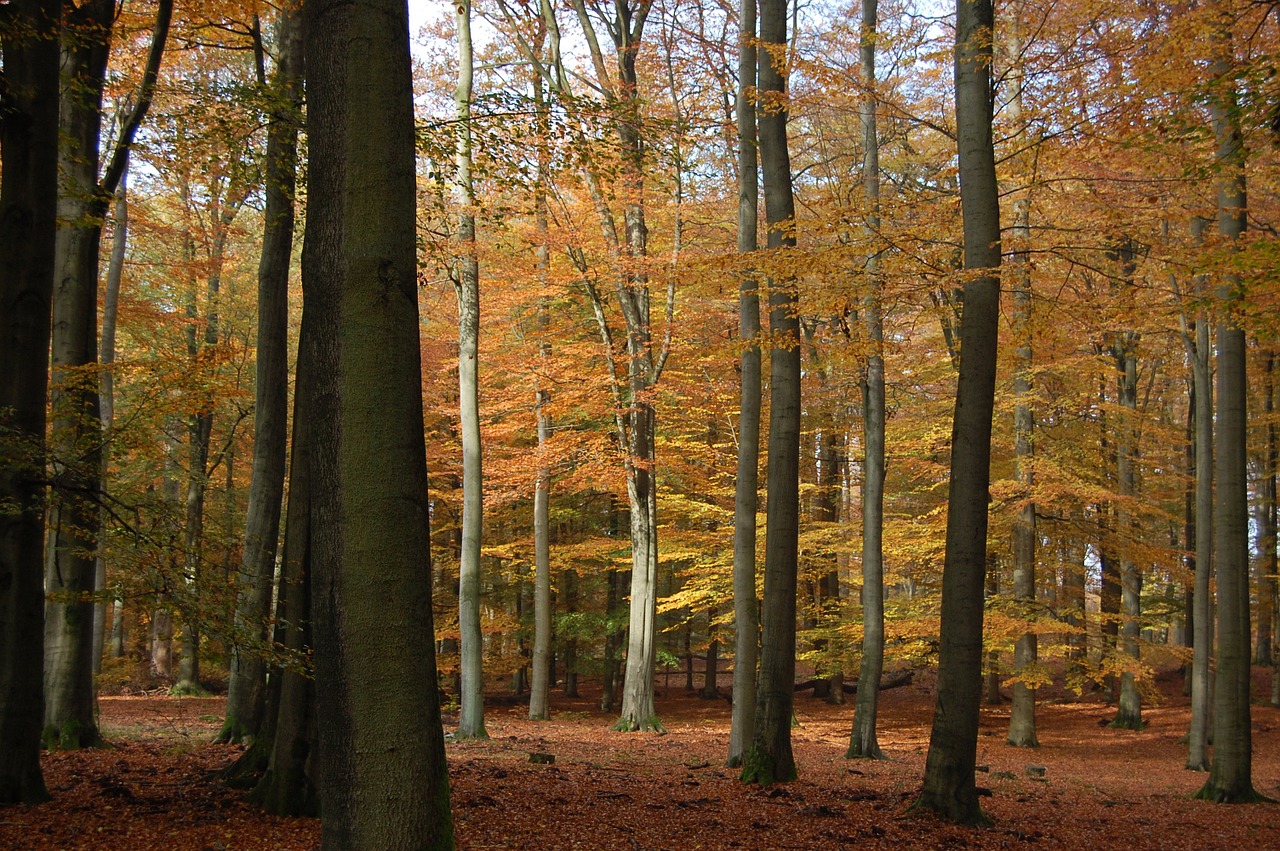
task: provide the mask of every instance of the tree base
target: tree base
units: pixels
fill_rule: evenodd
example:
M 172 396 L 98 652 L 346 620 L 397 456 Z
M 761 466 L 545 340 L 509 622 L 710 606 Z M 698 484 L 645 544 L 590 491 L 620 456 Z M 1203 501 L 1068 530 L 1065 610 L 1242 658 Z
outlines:
M 92 725 L 85 725 L 69 720 L 60 727 L 47 726 L 42 733 L 41 744 L 47 751 L 90 749 L 108 749 L 112 747 L 101 735 L 97 727 Z
M 844 756 L 845 759 L 861 759 L 891 761 L 891 758 L 882 751 L 878 744 L 874 744 L 869 748 L 863 749 L 851 744 Z
M 991 827 L 994 823 L 992 819 L 986 815 L 975 801 L 971 804 L 953 799 L 942 799 L 925 791 L 908 809 L 908 813 L 916 813 L 926 811 L 941 818 L 959 825 L 980 828 Z
M 1270 803 L 1275 803 L 1274 799 L 1269 798 L 1259 793 L 1250 785 L 1242 789 L 1229 789 L 1218 785 L 1211 780 L 1193 796 L 1194 799 L 1227 804 Z
M 657 715 L 652 715 L 642 721 L 624 716 L 617 721 L 611 729 L 620 732 L 652 732 L 663 734 L 668 732 Z
M 180 697 L 207 697 L 211 696 L 209 691 L 204 688 L 197 682 L 189 680 L 183 680 L 175 684 L 169 691 L 169 696 Z

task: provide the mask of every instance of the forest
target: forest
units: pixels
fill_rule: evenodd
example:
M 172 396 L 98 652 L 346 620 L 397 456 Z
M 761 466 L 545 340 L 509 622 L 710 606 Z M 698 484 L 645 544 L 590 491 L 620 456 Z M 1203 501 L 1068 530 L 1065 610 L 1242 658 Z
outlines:
M 109 830 L 158 825 L 178 811 L 228 813 L 225 836 L 194 828 L 191 848 L 812 847 L 813 842 L 1105 848 L 1110 840 L 1055 815 L 1115 806 L 1175 813 L 1148 841 L 1168 847 L 1184 823 L 1230 848 L 1280 843 L 1280 819 L 1263 806 L 1235 820 L 1215 804 L 1263 804 L 1280 786 L 1280 764 L 1262 746 L 1280 726 L 1277 358 L 1280 340 L 1280 7 L 1272 0 L 958 0 L 953 7 L 913 0 L 282 0 L 3 0 L 0 15 L 0 840 L 18 847 L 133 847 L 140 839 L 56 833 L 112 800 Z M 517 828 L 513 797 L 595 816 Z M 140 806 L 136 774 L 176 791 Z

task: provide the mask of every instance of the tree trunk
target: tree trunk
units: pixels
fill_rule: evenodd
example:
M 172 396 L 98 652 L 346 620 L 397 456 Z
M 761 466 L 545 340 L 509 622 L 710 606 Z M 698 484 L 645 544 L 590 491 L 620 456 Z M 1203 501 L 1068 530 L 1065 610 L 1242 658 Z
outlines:
M 1210 666 L 1214 641 L 1214 618 L 1211 586 L 1214 548 L 1214 409 L 1211 376 L 1208 315 L 1203 315 L 1195 324 L 1195 343 L 1189 354 L 1192 371 L 1195 426 L 1195 553 L 1193 657 L 1191 679 L 1191 718 L 1188 737 L 1187 770 L 1208 771 L 1209 718 L 1212 695 L 1212 680 Z M 1194 227 L 1203 230 L 1203 220 L 1195 220 Z
M 797 774 L 790 736 L 794 698 L 798 548 L 801 349 L 795 282 L 774 278 L 770 290 L 770 414 L 768 448 L 764 606 L 762 616 L 761 667 L 757 698 L 755 731 L 751 747 L 744 759 L 742 780 L 763 785 L 794 780 Z M 794 224 L 795 213 L 786 124 L 785 92 L 786 0 L 764 0 L 760 6 L 760 39 L 768 58 L 759 66 L 759 91 L 777 105 L 759 118 L 759 137 L 769 248 L 774 255 L 796 245 Z
M 101 223 L 106 206 L 98 182 L 102 98 L 114 4 L 97 0 L 68 11 L 63 36 L 65 93 L 61 105 L 59 168 L 61 179 L 53 309 L 50 452 L 53 486 L 47 514 L 44 741 L 49 748 L 91 747 L 102 743 L 96 722 L 96 695 L 93 682 L 94 613 L 93 596 L 96 584 L 102 434 L 98 392 L 97 357 L 98 276 Z
M 0 804 L 35 803 L 49 799 L 40 768 L 40 742 L 43 719 L 44 548 L 43 521 L 46 408 L 58 193 L 59 25 L 62 4 L 43 0 L 14 0 L 6 6 L 6 26 L 0 30 L 0 43 L 7 94 L 0 125 L 0 360 L 0 410 L 4 425 L 13 430 L 22 462 L 0 465 L 0 501 L 8 507 L 0 513 Z
M 236 618 L 236 642 L 232 644 L 230 676 L 225 721 L 217 741 L 232 743 L 256 736 L 263 721 L 266 663 L 263 654 L 275 567 L 286 466 L 288 402 L 288 281 L 295 222 L 294 211 L 301 88 L 301 31 L 295 12 L 285 9 L 277 22 L 278 61 L 273 88 L 274 110 L 268 130 L 263 244 L 258 272 L 258 320 L 255 395 L 255 433 L 244 550 Z
M 1262 358 L 1263 381 L 1261 390 L 1265 425 L 1261 470 L 1258 486 L 1259 566 L 1260 578 L 1258 592 L 1259 606 L 1255 655 L 1255 664 L 1269 666 L 1274 664 L 1274 637 L 1277 589 L 1277 533 L 1276 510 L 1277 460 L 1276 425 L 1274 415 L 1276 345 L 1274 341 L 1267 341 Z
M 759 637 L 756 554 L 761 392 L 760 308 L 758 286 L 754 273 L 744 269 L 740 284 L 739 309 L 739 336 L 742 343 L 739 420 L 734 513 L 733 585 L 735 633 L 731 722 L 728 767 L 740 767 L 745 750 L 754 737 Z M 737 97 L 737 133 L 739 176 L 737 248 L 740 255 L 750 254 L 758 249 L 758 171 L 756 141 L 756 113 L 753 90 L 757 74 L 756 21 L 756 0 L 740 0 L 739 87 Z
M 922 794 L 916 806 L 932 810 L 953 821 L 977 825 L 987 821 L 978 804 L 975 776 L 982 657 L 983 585 L 986 563 L 991 435 L 998 336 L 1000 240 L 998 192 L 992 137 L 992 98 L 991 73 L 993 9 L 990 0 L 958 0 L 955 51 L 955 85 L 965 269 L 978 273 L 965 283 L 960 333 L 960 363 L 951 445 L 952 457 L 940 627 L 938 689 Z
M 1243 286 L 1238 273 L 1223 271 L 1217 294 L 1220 310 L 1216 339 L 1217 363 L 1216 377 L 1214 551 L 1218 596 L 1218 648 L 1213 710 L 1213 755 L 1209 778 L 1196 797 L 1222 802 L 1235 803 L 1259 800 L 1251 779 L 1249 541 L 1248 515 L 1246 342 L 1238 306 L 1243 299 Z M 1247 208 L 1244 143 L 1231 60 L 1230 17 L 1222 10 L 1214 40 L 1216 55 L 1209 69 L 1214 89 L 1208 105 L 1217 147 L 1215 159 L 1218 170 L 1218 232 L 1233 250 L 1245 231 Z
M 1277 551 L 1277 476 L 1280 465 L 1277 442 L 1277 428 L 1275 420 L 1275 377 L 1276 343 L 1270 340 L 1264 358 L 1263 404 L 1266 427 L 1262 476 L 1259 488 L 1260 508 L 1261 570 L 1265 577 L 1259 592 L 1260 598 L 1264 599 L 1271 614 L 1265 634 L 1261 622 L 1259 628 L 1258 664 L 1273 666 L 1273 683 L 1280 682 L 1276 676 L 1277 657 L 1274 636 L 1277 597 L 1280 592 L 1280 584 L 1277 580 L 1280 567 Z M 1263 638 L 1267 644 L 1263 648 Z
M 101 368 L 99 385 L 100 411 L 104 436 L 102 447 L 102 478 L 101 489 L 105 501 L 106 497 L 114 428 L 114 369 L 119 298 L 128 238 L 127 159 L 114 194 L 112 217 L 113 224 L 111 253 L 106 277 L 102 311 L 102 328 L 99 357 Z M 125 608 L 123 596 L 117 595 L 112 598 L 112 619 L 108 652 L 113 659 L 124 656 L 125 636 Z M 100 546 L 98 567 L 99 587 L 106 590 L 106 558 Z M 105 528 L 107 508 L 104 504 L 99 528 Z M 105 605 L 105 597 L 99 604 Z M 95 631 L 97 618 L 95 613 Z
M 459 65 L 455 102 L 458 123 L 455 153 L 456 171 L 453 192 L 458 215 L 455 239 L 454 277 L 459 309 L 459 403 L 463 472 L 462 542 L 459 566 L 459 623 L 461 642 L 461 710 L 457 735 L 462 738 L 489 738 L 484 723 L 483 696 L 483 639 L 480 620 L 481 550 L 483 515 L 483 483 L 478 394 L 479 271 L 475 245 L 476 225 L 472 170 L 471 112 L 473 66 L 469 0 L 463 0 L 455 6 Z
M 533 504 L 533 526 L 535 561 L 534 615 L 535 629 L 532 659 L 533 679 L 528 717 L 532 720 L 549 720 L 549 675 L 552 647 L 552 626 L 549 498 L 551 471 L 548 457 L 551 423 L 547 408 L 551 397 L 545 387 L 538 386 L 535 393 L 535 416 L 538 462 Z M 547 183 L 550 179 L 550 154 L 548 106 L 541 77 L 535 73 L 533 77 L 538 171 L 534 188 L 534 214 L 537 237 L 537 270 L 539 287 L 546 289 L 550 266 L 549 217 L 547 199 Z M 550 354 L 550 344 L 547 340 L 549 321 L 546 303 L 540 299 L 537 309 L 537 326 L 539 334 L 539 359 L 545 364 Z M 574 662 L 571 651 L 566 647 L 566 693 Z M 571 595 L 569 571 L 564 571 L 566 599 Z
M 276 669 L 272 676 L 281 681 L 266 769 L 250 797 L 268 813 L 281 816 L 315 816 L 319 810 L 316 757 L 316 707 L 313 672 L 304 668 L 314 644 L 311 614 L 313 545 L 311 447 L 308 424 L 314 421 L 314 368 L 315 348 L 313 316 L 304 316 L 300 332 L 296 380 L 287 513 L 285 519 L 283 562 L 279 577 L 277 599 L 277 629 L 291 664 Z
M 1034 413 L 1031 406 L 1033 359 L 1033 319 L 1030 250 L 1030 187 L 1021 185 L 1013 202 L 1013 333 L 1015 341 L 1015 365 L 1014 388 L 1015 476 L 1024 502 L 1013 524 L 1013 596 L 1019 605 L 1021 618 L 1030 618 L 1036 603 L 1036 507 L 1033 499 Z M 1036 693 L 1035 680 L 1028 682 L 1038 658 L 1037 635 L 1029 630 L 1017 638 L 1014 650 L 1014 677 L 1007 743 L 1016 747 L 1038 747 L 1035 709 Z M 1027 144 L 1023 104 L 1024 73 L 1022 65 L 1022 8 L 1017 4 L 1012 11 L 1007 49 L 1010 65 L 1008 72 L 1012 92 L 1007 105 L 1007 117 L 1016 134 L 1015 143 L 1020 149 Z M 1018 155 L 1017 181 L 1024 182 L 1031 180 L 1030 170 L 1023 165 L 1023 155 Z
M 407 12 L 404 3 L 391 0 L 310 0 L 303 9 L 308 84 L 309 206 L 303 255 L 304 311 L 315 319 L 317 393 L 311 443 L 313 551 L 312 603 L 318 703 L 319 789 L 323 803 L 322 844 L 327 849 L 452 848 L 453 831 L 435 660 L 429 565 L 428 503 L 423 420 L 416 253 L 414 126 Z
M 882 288 L 879 252 L 872 252 L 864 263 L 868 292 L 864 300 L 865 331 L 871 348 L 862 382 L 864 458 L 862 492 L 862 626 L 861 662 L 852 731 L 846 758 L 885 758 L 877 740 L 878 688 L 883 671 L 885 642 L 884 619 L 883 543 L 886 412 Z M 864 190 L 868 209 L 866 231 L 871 238 L 880 232 L 880 176 L 875 63 L 878 20 L 878 0 L 863 0 L 860 54 L 862 78 L 868 92 L 861 105 Z

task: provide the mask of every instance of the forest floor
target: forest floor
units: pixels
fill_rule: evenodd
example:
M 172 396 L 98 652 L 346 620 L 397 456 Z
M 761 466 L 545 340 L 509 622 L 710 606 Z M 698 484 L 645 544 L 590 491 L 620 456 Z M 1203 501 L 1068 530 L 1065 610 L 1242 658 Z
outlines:
M 793 741 L 801 779 L 769 788 L 741 784 L 725 765 L 730 705 L 671 689 L 656 704 L 668 734 L 623 734 L 608 729 L 615 718 L 598 711 L 594 694 L 573 700 L 553 692 L 553 720 L 530 723 L 525 705 L 493 705 L 485 712 L 490 741 L 448 744 L 457 837 L 460 849 L 812 849 L 844 844 L 878 848 L 1227 849 L 1280 849 L 1280 806 L 1265 804 L 1224 806 L 1191 799 L 1207 775 L 1183 770 L 1189 709 L 1177 675 L 1161 677 L 1143 713 L 1148 725 L 1141 733 L 1107 727 L 1115 711 L 1098 696 L 1050 696 L 1038 706 L 1039 749 L 1015 749 L 1005 744 L 1009 705 L 983 707 L 979 746 L 979 785 L 991 791 L 982 804 L 995 826 L 985 829 L 960 828 L 908 810 L 921 783 L 933 706 L 930 675 L 923 672 L 910 685 L 882 692 L 879 739 L 890 761 L 845 760 L 853 705 L 837 706 L 798 693 Z M 45 754 L 44 775 L 55 800 L 42 806 L 0 808 L 0 849 L 153 849 L 205 851 L 312 849 L 318 846 L 318 821 L 264 816 L 210 776 L 233 759 L 241 749 L 208 743 L 220 727 L 223 698 L 102 697 L 102 724 L 112 749 Z M 1280 797 L 1280 708 L 1253 706 L 1253 778 L 1262 794 Z M 1269 694 L 1269 671 L 1257 670 L 1258 694 Z M 530 763 L 533 752 L 555 755 L 553 764 Z

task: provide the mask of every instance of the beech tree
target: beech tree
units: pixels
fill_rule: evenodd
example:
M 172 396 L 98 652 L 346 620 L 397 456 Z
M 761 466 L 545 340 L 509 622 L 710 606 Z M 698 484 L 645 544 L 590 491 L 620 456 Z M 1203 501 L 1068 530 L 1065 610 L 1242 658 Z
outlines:
M 59 218 L 52 331 L 51 442 L 54 482 L 47 521 L 50 548 L 46 554 L 46 655 L 44 740 L 50 747 L 71 748 L 99 745 L 93 679 L 96 641 L 93 594 L 96 590 L 103 438 L 100 413 L 97 339 L 99 263 L 102 223 L 112 197 L 123 176 L 134 137 L 149 109 L 174 7 L 168 0 L 159 4 L 149 55 L 134 105 L 125 119 L 103 174 L 99 177 L 102 101 L 116 4 L 102 0 L 78 6 L 67 14 L 62 31 L 66 86 L 61 111 Z
M 930 809 L 952 821 L 979 825 L 988 821 L 978 804 L 975 776 L 983 645 L 984 583 L 986 568 L 990 464 L 999 314 L 1000 217 L 992 131 L 993 109 L 991 79 L 993 12 L 991 0 L 958 0 L 955 45 L 956 126 L 959 157 L 965 279 L 959 341 L 959 374 L 951 438 L 951 462 L 939 645 L 938 687 L 922 794 L 915 806 Z
M 732 711 L 728 767 L 738 767 L 754 737 L 759 649 L 759 607 L 756 560 L 759 450 L 761 407 L 761 364 L 759 287 L 755 271 L 744 270 L 739 289 L 739 335 L 742 342 L 737 460 L 735 484 L 733 558 L 733 583 L 735 632 Z M 759 248 L 758 231 L 759 177 L 754 86 L 757 78 L 758 52 L 755 42 L 757 10 L 756 0 L 741 0 L 739 11 L 740 36 L 736 112 L 738 170 L 737 251 L 748 258 Z
M 320 795 L 323 805 L 324 848 L 452 848 L 453 833 L 434 653 L 416 261 L 415 152 L 407 9 L 396 0 L 309 0 L 303 11 L 308 84 L 309 206 L 303 253 L 304 311 L 315 319 L 316 400 L 311 431 L 313 549 L 312 612 L 315 623 Z
M 1214 438 L 1214 561 L 1218 582 L 1218 645 L 1213 720 L 1213 753 L 1209 777 L 1197 797 L 1231 804 L 1260 799 L 1252 784 L 1252 732 L 1250 714 L 1250 630 L 1249 553 L 1246 412 L 1246 340 L 1240 312 L 1242 297 L 1240 276 L 1235 270 L 1223 269 L 1217 290 L 1218 320 L 1216 339 L 1216 414 Z M 1215 3 L 1210 9 L 1213 30 L 1209 109 L 1216 149 L 1217 230 L 1231 250 L 1237 247 L 1245 231 L 1247 212 L 1246 158 L 1236 81 L 1233 75 L 1231 27 L 1235 19 L 1226 3 Z
M 59 27 L 61 4 L 44 0 L 16 0 L 5 7 L 0 36 L 4 98 L 0 119 L 0 307 L 4 319 L 0 320 L 0 414 L 15 463 L 0 464 L 0 500 L 7 506 L 0 513 L 0 804 L 37 803 L 48 798 L 40 765 L 40 743 L 44 705 L 42 686 L 44 613 L 42 584 L 44 465 L 49 346 L 57 215 L 59 91 Z
M 461 634 L 461 713 L 458 735 L 467 738 L 488 738 L 484 723 L 483 698 L 483 647 L 480 620 L 480 565 L 483 516 L 483 483 L 478 392 L 478 348 L 480 324 L 479 267 L 475 251 L 476 228 L 475 199 L 472 172 L 472 133 L 471 118 L 473 61 L 471 35 L 471 7 L 468 0 L 456 5 L 458 60 L 458 79 L 455 97 L 457 120 L 453 193 L 457 209 L 456 254 L 452 273 L 458 300 L 459 355 L 459 401 L 463 464 L 463 503 L 459 568 L 459 623 Z
M 234 744 L 246 737 L 256 739 L 265 721 L 266 663 L 264 649 L 279 538 L 287 452 L 288 386 L 288 289 L 295 224 L 294 196 L 296 181 L 302 70 L 301 33 L 296 10 L 285 8 L 275 22 L 276 65 L 268 93 L 270 111 L 265 158 L 265 200 L 262 248 L 258 270 L 258 311 L 252 472 L 246 520 L 244 553 L 238 579 L 239 590 L 230 661 L 226 718 L 217 740 Z M 265 88 L 268 81 L 260 78 L 259 85 Z M 266 750 L 269 742 L 254 746 Z
M 798 301 L 794 278 L 775 270 L 769 281 L 770 385 L 765 559 L 760 672 L 753 742 L 743 760 L 742 780 L 763 785 L 794 780 L 797 775 L 790 734 L 793 710 L 796 655 L 796 594 L 798 558 L 801 355 Z M 760 44 L 766 59 L 758 67 L 758 86 L 763 106 L 757 119 L 767 227 L 767 244 L 777 269 L 783 268 L 784 249 L 796 247 L 794 198 L 787 136 L 786 69 L 787 0 L 764 0 L 760 6 Z
M 885 385 L 882 287 L 879 250 L 870 252 L 863 265 L 869 291 L 864 300 L 865 326 L 870 346 L 862 382 L 865 457 L 863 473 L 862 586 L 863 626 L 862 655 L 852 734 L 846 757 L 883 758 L 876 734 L 879 689 L 884 659 L 883 521 L 885 466 Z M 863 84 L 866 88 L 860 115 L 863 149 L 863 175 L 868 235 L 873 241 L 880 237 L 880 178 L 875 59 L 878 9 L 878 0 L 863 0 L 860 53 Z

